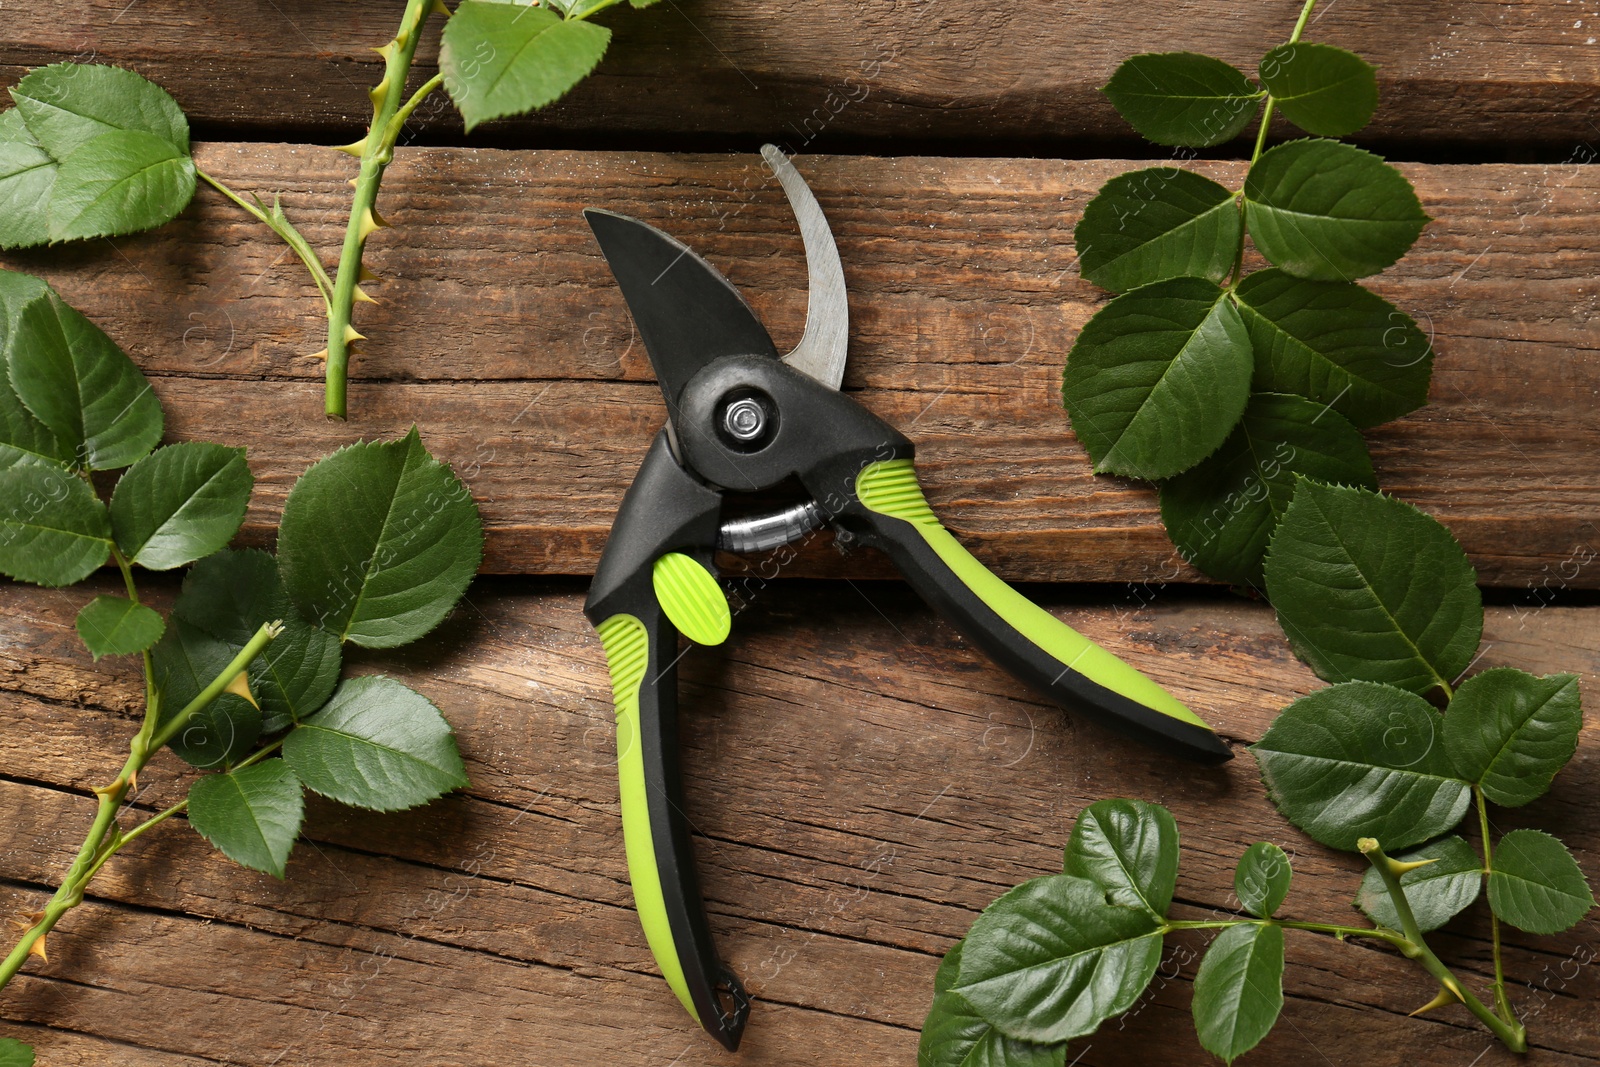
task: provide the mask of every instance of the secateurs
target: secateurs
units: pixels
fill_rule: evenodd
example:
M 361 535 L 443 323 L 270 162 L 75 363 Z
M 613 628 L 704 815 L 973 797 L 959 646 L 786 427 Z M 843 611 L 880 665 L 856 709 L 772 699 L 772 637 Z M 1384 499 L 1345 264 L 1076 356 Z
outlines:
M 786 544 L 827 524 L 839 535 L 884 551 L 919 594 L 1003 666 L 1061 704 L 1144 741 L 1203 763 L 1227 760 L 1231 753 L 1206 724 L 1160 686 L 1050 615 L 994 576 L 942 526 L 926 502 L 915 475 L 912 442 L 838 390 L 846 359 L 848 310 L 843 269 L 830 228 L 808 186 L 781 151 L 770 145 L 762 149 L 799 219 L 809 275 L 809 302 L 804 335 L 795 350 L 781 357 L 766 330 L 730 282 L 688 246 L 644 222 L 605 210 L 584 211 L 639 329 L 669 414 L 620 507 L 584 609 L 604 645 L 614 693 L 623 828 L 630 880 L 647 941 L 669 985 L 688 1012 L 729 1050 L 736 1049 L 749 1012 L 749 996 L 715 951 L 695 873 L 677 756 L 676 664 L 679 635 L 704 646 L 721 643 L 730 633 L 731 613 L 712 562 L 715 551 L 754 552 Z M 810 499 L 755 518 L 724 518 L 725 498 L 796 481 Z

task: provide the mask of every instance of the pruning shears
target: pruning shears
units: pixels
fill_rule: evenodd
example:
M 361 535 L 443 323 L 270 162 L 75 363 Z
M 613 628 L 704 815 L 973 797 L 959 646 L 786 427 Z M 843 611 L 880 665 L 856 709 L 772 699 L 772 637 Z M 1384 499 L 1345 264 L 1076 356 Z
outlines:
M 762 150 L 798 217 L 810 280 L 804 335 L 793 352 L 780 356 L 765 328 L 730 282 L 686 245 L 638 219 L 594 208 L 584 212 L 624 296 L 663 392 L 668 415 L 620 506 L 584 608 L 602 641 L 613 686 L 625 851 L 636 905 L 651 951 L 681 1005 L 728 1050 L 738 1048 L 751 998 L 715 951 L 696 877 L 678 764 L 676 668 L 680 635 L 699 645 L 719 645 L 731 632 L 731 611 L 714 566 L 715 552 L 753 553 L 785 545 L 828 525 L 838 538 L 881 549 L 924 599 L 1010 672 L 1063 705 L 1164 750 L 1207 764 L 1228 760 L 1232 754 L 1206 723 L 1154 682 L 1037 606 L 988 571 L 935 517 L 916 479 L 913 442 L 839 390 L 847 355 L 848 305 L 843 268 L 831 230 L 810 188 L 782 152 L 770 144 Z M 796 481 L 808 499 L 753 517 L 725 517 L 725 502 Z

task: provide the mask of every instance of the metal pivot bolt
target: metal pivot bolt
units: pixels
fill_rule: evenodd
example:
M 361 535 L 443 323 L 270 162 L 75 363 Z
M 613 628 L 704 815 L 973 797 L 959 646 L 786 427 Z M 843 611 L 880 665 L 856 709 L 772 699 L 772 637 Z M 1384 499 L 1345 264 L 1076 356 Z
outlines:
M 746 442 L 756 440 L 766 431 L 767 415 L 761 404 L 754 399 L 746 397 L 732 402 L 724 409 L 722 422 L 724 428 L 729 435 L 737 440 Z

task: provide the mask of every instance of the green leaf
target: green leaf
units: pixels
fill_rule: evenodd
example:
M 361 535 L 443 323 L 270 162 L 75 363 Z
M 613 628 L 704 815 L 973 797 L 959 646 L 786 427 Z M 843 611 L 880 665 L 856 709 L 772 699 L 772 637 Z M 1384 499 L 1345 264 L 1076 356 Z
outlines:
M 285 865 L 303 821 L 304 805 L 301 783 L 283 759 L 269 759 L 231 772 L 200 777 L 190 788 L 188 818 L 196 830 L 235 863 L 281 878 L 285 877 Z
M 21 180 L 34 197 L 26 216 L 18 219 L 28 243 L 39 243 L 40 223 L 48 222 L 46 238 L 55 241 L 128 233 L 165 223 L 182 210 L 194 196 L 196 175 L 190 154 L 188 122 L 170 95 L 135 73 L 114 67 L 63 63 L 33 71 L 11 90 L 19 116 L 38 151 L 30 157 L 22 147 L 11 151 L 17 163 L 30 165 Z M 6 224 L 0 223 L 0 243 L 7 241 Z M 7 194 L 0 186 L 0 204 Z
M 51 291 L 29 301 L 8 318 L 5 355 L 12 388 L 29 411 L 56 436 L 60 445 L 92 469 L 113 469 L 131 464 L 151 450 L 161 438 L 163 423 L 161 406 L 144 375 L 109 337 Z
M 1493 868 L 1488 879 L 1488 895 L 1492 910 L 1501 920 L 1529 933 L 1550 934 L 1566 930 L 1580 921 L 1594 904 L 1594 898 L 1580 868 L 1564 844 L 1551 835 L 1533 829 L 1516 829 L 1505 835 L 1494 847 Z
M 285 738 L 283 756 L 305 784 L 315 792 L 348 805 L 382 811 L 400 810 L 425 803 L 469 783 L 448 722 L 424 696 L 384 676 L 365 676 L 344 681 L 324 710 L 298 724 Z
M 33 1047 L 19 1040 L 10 1038 L 0 1038 L 0 1067 L 34 1067 L 35 1057 Z
M 1075 434 L 1094 460 L 1096 472 L 1154 479 L 1169 477 L 1198 463 L 1220 446 L 1242 413 L 1248 398 L 1252 359 L 1247 334 L 1233 304 L 1214 283 L 1199 278 L 1178 278 L 1146 286 L 1112 300 L 1085 325 L 1067 360 L 1062 392 Z
M 111 517 L 117 543 L 126 557 L 151 570 L 168 570 L 208 555 L 224 547 L 238 530 L 253 487 L 253 477 L 245 461 L 245 449 L 190 441 L 161 448 L 138 462 L 119 480 L 111 500 Z
M 1366 679 L 1425 693 L 1456 678 L 1469 666 L 1482 637 L 1482 605 L 1472 566 L 1455 538 L 1437 521 L 1398 499 L 1360 489 L 1327 486 L 1301 478 L 1271 544 L 1265 566 L 1268 593 L 1282 626 L 1297 654 L 1325 680 Z
M 1107 904 L 1103 888 L 1093 882 L 1065 874 L 1032 879 L 1006 893 L 984 911 L 965 939 L 955 992 L 1008 1037 L 1049 1044 L 1092 1033 L 1103 1021 L 1127 1011 L 1149 983 L 1160 960 L 1162 939 L 1160 921 L 1144 911 Z
M 308 623 L 295 608 L 281 582 L 276 559 L 263 551 L 253 550 L 225 550 L 198 562 L 185 576 L 182 592 L 173 608 L 175 616 L 226 643 L 237 653 L 265 622 L 281 621 L 284 631 L 249 665 L 248 672 L 251 689 L 263 714 L 262 734 L 271 736 L 322 708 L 337 686 L 341 662 L 341 645 L 335 636 Z
M 464 117 L 467 131 L 490 119 L 529 112 L 557 100 L 591 72 L 604 54 L 612 33 L 602 26 L 579 20 L 565 20 L 549 10 L 470 0 L 463 0 L 447 23 L 442 36 L 440 64 L 447 90 Z
M 155 681 L 160 701 L 160 724 L 163 729 L 227 667 L 239 650 L 174 616 L 152 653 Z M 257 706 L 235 693 L 225 692 L 197 711 L 171 741 L 170 748 L 189 764 L 202 769 L 214 769 L 236 762 L 254 747 L 261 734 L 262 714 Z
M 1413 411 L 1426 404 L 1433 358 L 1432 346 L 1411 317 L 1356 283 L 1303 281 L 1275 268 L 1252 273 L 1240 282 L 1236 296 L 1243 321 L 1250 334 L 1255 356 L 1254 386 L 1257 390 L 1298 394 L 1331 407 L 1359 427 L 1374 426 Z
M 45 244 L 49 239 L 48 206 L 56 178 L 57 163 L 38 143 L 27 129 L 20 111 L 13 109 L 0 115 L 0 248 L 21 248 Z
M 53 291 L 48 283 L 36 276 L 16 271 L 0 269 L 0 325 L 4 326 L 0 333 L 0 344 L 3 344 L 16 318 L 31 302 Z
M 1139 54 L 1124 60 L 1103 90 L 1121 116 L 1144 137 L 1161 145 L 1199 147 L 1220 144 L 1238 135 L 1258 112 L 1262 94 L 1240 71 L 1221 60 L 1194 52 Z
M 1197 1034 L 1203 1047 L 1229 1063 L 1256 1046 L 1270 1032 L 1281 1011 L 1283 1002 L 1284 936 L 1280 927 L 1250 923 L 1226 928 L 1210 945 L 1195 978 L 1192 1012 Z
M 101 595 L 95 598 L 82 608 L 76 618 L 76 629 L 96 661 L 106 655 L 134 654 L 146 650 L 159 639 L 165 627 L 162 617 L 152 609 L 123 597 Z
M 73 460 L 70 449 L 64 448 L 56 437 L 26 409 L 11 386 L 9 376 L 4 373 L 4 366 L 0 363 L 0 470 L 20 463 L 37 461 L 49 465 L 67 467 Z
M 1358 131 L 1370 121 L 1379 99 L 1374 67 L 1352 52 L 1326 44 L 1298 42 L 1275 47 L 1264 56 L 1257 71 L 1262 83 L 1272 95 L 1278 113 L 1308 133 L 1326 137 L 1343 137 Z
M 162 139 L 138 130 L 109 132 L 86 143 L 61 161 L 50 203 L 50 234 L 53 242 L 132 233 L 161 225 L 176 217 L 193 199 L 196 187 L 196 169 L 190 157 Z
M 936 995 L 945 992 L 954 986 L 959 973 L 960 959 L 964 943 L 964 939 L 952 946 L 941 960 L 940 964 L 936 971 L 934 985 L 934 991 Z
M 1265 152 L 1251 168 L 1244 187 L 1246 222 L 1255 245 L 1270 262 L 1299 277 L 1332 281 L 1350 281 L 1382 270 L 1400 258 L 1416 239 L 1428 220 L 1409 182 L 1394 168 L 1372 153 L 1335 141 L 1308 139 L 1281 144 Z
M 957 994 L 948 992 L 957 979 L 963 942 L 958 942 L 942 960 L 935 978 L 935 999 L 921 1031 L 917 1067 L 1064 1067 L 1066 1044 L 1040 1045 L 1008 1038 L 996 1030 Z
M 199 561 L 185 576 L 181 593 L 173 608 L 174 616 L 239 649 L 248 642 L 263 623 L 282 620 L 285 632 L 268 647 L 268 652 L 278 647 L 296 624 L 306 625 L 290 603 L 279 579 L 277 562 L 270 554 L 258 549 L 226 549 Z
M 1401 863 L 1432 859 L 1436 861 L 1402 874 L 1399 880 L 1421 932 L 1426 933 L 1439 928 L 1477 899 L 1484 879 L 1480 859 L 1475 849 L 1460 836 L 1450 836 L 1393 857 Z M 1354 904 L 1375 923 L 1396 930 L 1401 929 L 1401 922 L 1377 869 L 1369 868 L 1364 876 Z
M 958 993 L 944 992 L 936 995 L 922 1029 L 918 1050 L 917 1067 L 1064 1067 L 1066 1043 L 1042 1045 L 1006 1037 L 978 1014 Z
M 1235 871 L 1234 882 L 1235 891 L 1243 907 L 1252 914 L 1264 919 L 1270 918 L 1282 904 L 1288 893 L 1292 879 L 1292 867 L 1287 856 L 1279 846 L 1266 842 L 1257 842 L 1249 847 L 1241 857 Z
M 1297 474 L 1327 482 L 1377 488 L 1376 477 L 1361 434 L 1340 415 L 1303 397 L 1260 392 L 1252 396 L 1238 425 L 1220 449 L 1200 464 L 1160 484 L 1161 517 L 1170 537 L 1186 559 L 1216 579 L 1260 589 L 1264 586 L 1263 564 L 1269 541 L 1292 496 Z
M 1086 879 L 1102 887 L 1110 904 L 1142 909 L 1162 919 L 1170 906 L 1176 882 L 1179 856 L 1179 832 L 1171 812 L 1161 806 L 1130 799 L 1117 798 L 1098 801 L 1082 811 L 1075 823 L 1065 850 L 1064 873 Z
M 0 269 L 0 469 L 33 457 L 53 463 L 71 464 L 77 459 L 72 448 L 64 444 L 27 409 L 11 385 L 7 352 L 13 321 L 28 304 L 50 292 L 49 286 L 41 279 L 26 274 Z
M 1322 689 L 1294 702 L 1280 714 L 1253 750 L 1274 803 L 1289 820 L 1318 841 L 1335 849 L 1354 850 L 1361 837 L 1374 837 L 1388 849 L 1399 850 L 1444 833 L 1459 824 L 1471 798 L 1471 785 L 1456 777 L 1440 738 L 1441 718 L 1420 696 L 1388 686 L 1358 680 Z
M 68 585 L 83 579 L 107 561 L 111 546 L 111 529 L 106 509 L 87 482 L 63 468 L 35 460 L 0 469 L 0 572 L 19 580 L 46 586 Z
M 1229 274 L 1242 230 L 1242 217 L 1233 192 L 1193 171 L 1158 166 L 1121 175 L 1107 182 L 1088 205 L 1073 234 L 1082 276 L 1113 292 L 1123 292 L 1156 281 L 1183 276 L 1203 277 L 1219 283 Z
M 476 508 L 460 480 L 426 451 L 414 428 L 403 440 L 383 443 L 356 443 L 315 464 L 294 486 L 284 508 L 277 546 L 284 585 L 305 617 L 346 640 L 368 647 L 393 647 L 417 639 L 437 625 L 453 607 L 477 571 L 482 552 L 482 532 Z
M 1582 721 L 1578 677 L 1573 674 L 1555 674 L 1541 678 L 1513 668 L 1495 668 L 1466 679 L 1451 700 L 1445 722 L 1444 742 L 1458 774 L 1479 786 L 1490 801 L 1509 807 L 1521 806 L 1546 793 L 1553 778 L 1575 752 Z
M 10 90 L 33 136 L 57 160 L 63 159 L 84 144 L 112 131 L 140 131 L 159 138 L 184 155 L 189 153 L 189 125 L 180 107 L 164 90 L 130 70 L 104 65 L 58 63 L 32 71 Z

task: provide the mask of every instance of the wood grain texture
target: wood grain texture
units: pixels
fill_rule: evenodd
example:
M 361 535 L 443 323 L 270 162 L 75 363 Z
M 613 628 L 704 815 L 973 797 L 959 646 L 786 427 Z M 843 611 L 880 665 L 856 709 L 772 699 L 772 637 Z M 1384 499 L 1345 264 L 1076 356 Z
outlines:
M 427 692 L 455 723 L 473 786 L 414 813 L 380 817 L 316 803 L 284 883 L 228 865 L 179 820 L 111 862 L 82 906 L 50 937 L 50 963 L 31 966 L 0 998 L 7 1032 L 39 1044 L 42 1064 L 493 1064 L 717 1064 L 729 1062 L 683 1015 L 655 971 L 631 908 L 618 824 L 608 683 L 599 644 L 582 619 L 578 582 L 483 580 L 441 630 L 402 656 L 360 654 L 352 670 L 394 673 Z M 1057 868 L 1071 819 L 1092 799 L 1127 794 L 1172 806 L 1185 841 L 1178 896 L 1183 917 L 1201 918 L 1226 904 L 1234 859 L 1253 840 L 1277 841 L 1295 857 L 1288 916 L 1343 922 L 1362 863 L 1311 844 L 1272 811 L 1248 754 L 1206 772 L 1162 758 L 1037 702 L 891 583 L 776 583 L 741 614 L 727 649 L 685 658 L 687 796 L 714 929 L 725 954 L 758 996 L 741 1064 L 909 1064 L 938 957 L 1003 888 Z M 71 629 L 76 607 L 105 583 L 67 592 L 8 587 L 0 627 L 0 897 L 8 911 L 30 910 L 65 867 L 89 817 L 88 791 L 119 765 L 141 689 L 127 663 L 92 664 Z M 1204 714 L 1237 746 L 1259 736 L 1282 703 L 1318 684 L 1290 656 L 1267 611 L 1237 600 L 1191 596 L 1092 604 L 1059 592 L 1047 598 L 1057 614 L 1147 671 Z M 1431 992 L 1418 972 L 1390 951 L 1292 936 L 1284 1018 L 1253 1062 L 1513 1063 L 1461 1009 L 1405 1019 Z M 1508 935 L 1512 1003 L 1528 1014 L 1534 1064 L 1600 1061 L 1592 917 L 1567 935 Z M 1074 1047 L 1081 1064 L 1201 1063 L 1188 1018 L 1189 986 L 1203 939 L 1172 944 L 1162 978 L 1132 1016 Z M 1489 611 L 1483 665 L 1578 671 L 1588 693 L 1600 678 L 1600 610 Z M 1589 871 L 1600 865 L 1600 730 L 1590 721 L 1575 759 L 1544 800 L 1494 816 L 1500 830 L 1531 823 L 1565 836 Z M 1435 948 L 1481 989 L 1488 969 L 1487 918 L 1481 908 L 1435 935 Z M 156 808 L 179 796 L 190 773 L 164 753 L 141 778 L 140 806 Z M 155 582 L 154 603 L 169 605 L 173 584 Z
M 396 434 L 419 422 L 429 445 L 466 477 L 488 523 L 487 571 L 590 574 L 619 500 L 665 413 L 645 354 L 579 210 L 592 204 L 638 215 L 692 241 L 747 294 L 783 349 L 797 341 L 804 319 L 804 264 L 792 214 L 756 157 L 421 149 L 401 153 L 386 185 L 382 210 L 398 228 L 375 237 L 369 256 L 381 305 L 360 305 L 350 425 L 321 418 L 321 307 L 301 266 L 265 231 L 209 190 L 176 222 L 144 236 L 0 257 L 0 265 L 42 273 L 124 345 L 157 383 L 173 436 L 247 445 L 258 481 L 247 537 L 267 541 L 290 484 L 309 463 L 355 437 Z M 844 388 L 917 441 L 923 480 L 935 509 L 999 574 L 1012 580 L 1197 581 L 1166 540 L 1149 485 L 1094 475 L 1059 406 L 1059 371 L 1078 330 L 1108 297 L 1076 275 L 1070 233 L 1101 183 L 1135 163 L 804 156 L 801 163 L 836 230 L 852 295 L 852 350 Z M 1433 220 L 1410 255 L 1370 284 L 1432 333 L 1438 352 L 1430 405 L 1368 435 L 1383 486 L 1443 519 L 1464 543 L 1487 584 L 1599 586 L 1600 360 L 1592 338 L 1600 291 L 1600 172 L 1576 166 L 1406 166 Z M 317 248 L 337 247 L 353 160 L 304 145 L 203 145 L 200 163 L 247 192 L 278 193 Z M 889 573 L 865 553 L 843 558 L 819 541 L 787 573 L 862 576 Z M 1202 166 L 1221 181 L 1241 181 L 1242 164 Z
M 489 134 L 521 144 L 543 140 L 647 135 L 667 142 L 700 136 L 791 142 L 793 149 L 871 139 L 957 142 L 965 153 L 987 140 L 1057 144 L 1083 138 L 1132 140 L 1130 132 L 1098 90 L 1123 58 L 1141 51 L 1177 49 L 1213 53 L 1251 73 L 1265 50 L 1286 38 L 1301 5 L 1290 0 L 1236 4 L 1197 0 L 1143 6 L 1034 0 L 1004 5 L 947 6 L 928 0 L 819 5 L 801 10 L 780 0 L 674 0 L 641 12 L 622 9 L 601 18 L 617 31 L 606 61 L 570 98 L 532 117 L 501 123 Z M 168 88 L 198 123 L 257 133 L 294 129 L 335 142 L 354 139 L 371 114 L 364 90 L 380 76 L 373 49 L 393 35 L 401 5 L 347 0 L 85 0 L 7 6 L 5 40 L 0 45 L 0 84 L 11 84 L 30 67 L 69 58 L 128 65 Z M 1510 140 L 1592 155 L 1600 76 L 1594 12 L 1562 0 L 1407 5 L 1375 0 L 1344 0 L 1318 10 L 1308 37 L 1355 50 L 1378 66 L 1384 102 L 1365 137 L 1403 150 L 1475 143 L 1497 152 Z M 419 113 L 413 126 L 431 137 L 460 138 L 460 117 L 443 101 Z M 417 81 L 434 71 L 437 30 L 431 28 L 419 53 Z

